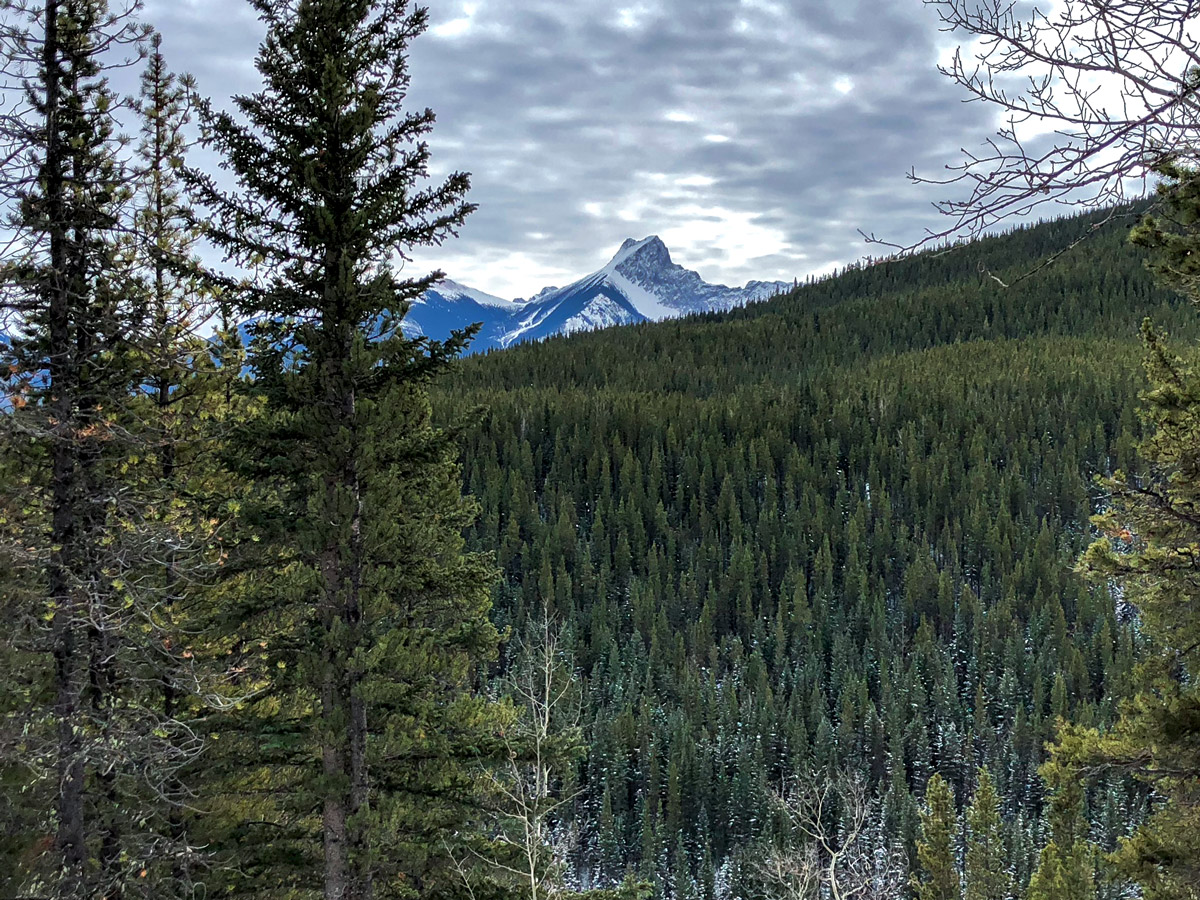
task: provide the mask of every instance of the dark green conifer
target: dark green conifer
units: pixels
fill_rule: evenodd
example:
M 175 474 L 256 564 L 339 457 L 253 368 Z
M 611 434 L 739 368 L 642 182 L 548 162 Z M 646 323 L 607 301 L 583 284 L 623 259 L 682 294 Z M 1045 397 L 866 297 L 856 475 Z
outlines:
M 400 326 L 410 303 L 442 275 L 402 277 L 395 266 L 415 247 L 437 244 L 453 234 L 470 210 L 463 173 L 428 185 L 430 110 L 406 111 L 408 44 L 427 28 L 428 12 L 403 0 L 251 0 L 268 30 L 256 62 L 264 88 L 234 101 L 237 113 L 205 111 L 212 143 L 238 181 L 230 192 L 206 175 L 192 174 L 200 199 L 213 211 L 208 235 L 237 263 L 261 273 L 257 279 L 223 282 L 241 314 L 258 318 L 249 360 L 264 413 L 240 434 L 240 464 L 259 489 L 245 511 L 252 533 L 237 563 L 243 575 L 229 650 L 257 692 L 245 720 L 254 728 L 229 733 L 245 762 L 227 780 L 228 829 L 220 846 L 240 863 L 229 889 L 341 900 L 430 895 L 463 887 L 451 859 L 454 844 L 470 839 L 477 795 L 477 769 L 497 722 L 476 690 L 479 664 L 494 654 L 498 634 L 487 618 L 494 571 L 488 557 L 464 552 L 461 532 L 475 517 L 475 505 L 462 497 L 453 438 L 432 423 L 426 387 L 466 343 L 466 334 L 442 344 L 407 337 Z
M 1143 413 L 1151 432 L 1137 447 L 1141 459 L 1135 470 L 1120 469 L 1105 483 L 1112 496 L 1111 508 L 1093 520 L 1104 536 L 1087 550 L 1080 567 L 1106 586 L 1119 582 L 1123 598 L 1137 607 L 1152 652 L 1130 678 L 1127 697 L 1112 728 L 1102 731 L 1079 723 L 1061 730 L 1055 752 L 1054 777 L 1071 778 L 1070 772 L 1098 767 L 1128 773 L 1150 784 L 1164 802 L 1112 857 L 1119 871 L 1136 881 L 1150 900 L 1194 900 L 1200 896 L 1200 685 L 1200 616 L 1197 612 L 1196 560 L 1200 544 L 1200 470 L 1197 466 L 1200 378 L 1192 364 L 1176 355 L 1148 319 L 1142 327 L 1150 389 L 1144 396 Z M 1183 293 L 1194 305 L 1200 302 L 1196 248 L 1200 247 L 1200 176 L 1170 161 L 1161 169 L 1163 208 L 1159 218 L 1146 218 L 1132 234 L 1133 241 L 1151 250 L 1150 267 L 1163 283 Z
M 1060 778 L 1054 773 L 1052 765 L 1044 769 L 1053 787 L 1048 818 L 1050 830 L 1049 841 L 1042 849 L 1037 868 L 1032 875 L 1027 896 L 1029 900 L 1096 900 L 1095 870 L 1095 849 L 1088 839 L 1088 823 L 1085 812 L 1083 789 L 1078 779 L 1070 775 Z

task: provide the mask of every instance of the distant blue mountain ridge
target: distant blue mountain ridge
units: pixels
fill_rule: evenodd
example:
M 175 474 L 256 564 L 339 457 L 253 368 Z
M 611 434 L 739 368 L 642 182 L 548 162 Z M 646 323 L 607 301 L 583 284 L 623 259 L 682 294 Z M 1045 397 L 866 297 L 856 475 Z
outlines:
M 666 246 L 657 235 L 640 240 L 627 239 L 606 267 L 565 287 L 549 287 L 527 300 L 506 300 L 446 279 L 415 300 L 399 327 L 410 337 L 422 335 L 441 341 L 453 332 L 479 322 L 481 329 L 467 352 L 477 353 L 558 335 L 618 325 L 660 320 L 711 311 L 724 311 L 792 289 L 793 283 L 752 281 L 740 289 L 705 282 L 696 272 L 674 263 Z M 252 336 L 255 318 L 239 323 L 238 332 L 247 343 Z M 7 346 L 8 336 L 0 331 L 0 352 Z
M 791 288 L 792 283 L 752 281 L 740 289 L 706 283 L 698 274 L 673 262 L 668 249 L 659 237 L 653 236 L 640 240 L 627 239 L 606 267 L 565 287 L 548 287 L 529 300 L 504 300 L 450 280 L 441 281 L 413 303 L 401 326 L 409 336 L 423 335 L 442 341 L 453 331 L 478 322 L 481 330 L 469 349 L 473 353 L 506 347 L 521 342 L 615 325 L 667 319 L 696 313 L 727 310 L 753 301 L 765 299 Z

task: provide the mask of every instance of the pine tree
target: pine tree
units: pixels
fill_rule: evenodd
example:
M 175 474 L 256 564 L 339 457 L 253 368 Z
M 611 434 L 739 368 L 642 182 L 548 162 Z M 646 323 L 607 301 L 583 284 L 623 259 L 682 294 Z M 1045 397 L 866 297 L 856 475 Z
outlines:
M 965 900 L 1007 900 L 1012 894 L 1010 864 L 1006 850 L 999 801 L 991 776 L 987 769 L 979 769 L 976 788 L 966 815 L 968 833 L 965 867 Z
M 171 591 L 163 585 L 161 560 L 174 552 L 206 554 L 207 536 L 178 505 L 178 491 L 164 480 L 157 458 L 163 445 L 158 408 L 145 397 L 153 356 L 180 352 L 152 342 L 148 317 L 152 297 L 138 235 L 141 201 L 137 166 L 128 159 L 113 122 L 124 104 L 108 86 L 107 71 L 144 53 L 148 29 L 125 12 L 112 13 L 102 0 L 49 0 L 45 4 L 5 3 L 4 60 L 6 71 L 19 76 L 26 109 L 5 119 L 6 137 L 17 151 L 6 157 L 5 184 L 14 213 L 8 225 L 19 235 L 4 266 L 5 302 L 15 318 L 5 356 L 10 405 L 4 422 L 5 510 L 5 612 L 16 625 L 7 646 L 19 663 L 5 709 L 4 757 L 24 768 L 28 815 L 22 820 L 36 838 L 24 847 L 14 881 L 23 890 L 66 898 L 170 895 L 190 848 L 170 818 L 188 793 L 178 777 L 201 749 L 197 736 L 147 685 L 188 683 L 169 652 Z
M 1150 384 L 1142 409 L 1151 433 L 1138 445 L 1141 472 L 1118 471 L 1105 483 L 1113 499 L 1109 510 L 1093 520 L 1104 536 L 1087 550 L 1080 568 L 1105 585 L 1120 583 L 1125 599 L 1136 606 L 1153 652 L 1135 672 L 1116 725 L 1104 732 L 1079 725 L 1062 728 L 1053 754 L 1056 765 L 1067 772 L 1096 767 L 1126 772 L 1150 784 L 1164 802 L 1112 858 L 1120 872 L 1138 882 L 1148 899 L 1195 900 L 1200 894 L 1200 796 L 1195 789 L 1200 772 L 1200 620 L 1196 610 L 1197 589 L 1192 574 L 1200 544 L 1200 471 L 1196 470 L 1198 422 L 1200 418 L 1200 378 L 1192 365 L 1172 352 L 1165 339 L 1147 320 L 1141 329 L 1147 350 L 1146 370 Z M 1195 306 L 1200 300 L 1195 250 L 1200 242 L 1200 176 L 1169 162 L 1162 169 L 1162 217 L 1144 219 L 1131 238 L 1151 251 L 1150 267 L 1163 283 L 1182 292 Z
M 1078 779 L 1069 776 L 1059 779 L 1054 767 L 1050 765 L 1042 769 L 1054 786 L 1049 811 L 1050 840 L 1043 848 L 1039 857 L 1038 866 L 1031 878 L 1027 895 L 1028 900 L 1096 900 L 1095 871 L 1095 851 L 1087 836 L 1088 824 L 1085 814 L 1083 789 Z
M 919 874 L 913 876 L 912 885 L 917 900 L 959 900 L 962 895 L 961 884 L 956 858 L 956 846 L 958 827 L 953 793 L 946 781 L 938 773 L 929 780 L 925 798 L 926 807 L 921 814 L 921 835 L 917 842 Z
M 229 412 L 225 399 L 240 367 L 202 333 L 217 307 L 195 257 L 200 234 L 181 176 L 190 144 L 184 135 L 192 117 L 194 86 L 190 78 L 169 71 L 158 34 L 153 35 L 136 107 L 141 125 L 134 161 L 133 254 L 146 287 L 144 319 L 137 343 L 141 375 L 134 399 L 134 428 L 143 452 L 126 461 L 126 490 L 140 494 L 142 512 L 127 525 L 143 537 L 140 551 L 147 561 L 138 586 L 155 610 L 155 664 L 144 673 L 147 686 L 157 683 L 158 697 L 148 688 L 146 702 L 159 707 L 162 731 L 175 737 L 176 754 L 160 788 L 166 803 L 160 826 L 172 845 L 157 853 L 157 896 L 190 896 L 208 859 L 192 834 L 197 796 L 203 795 L 199 736 L 213 707 L 232 702 L 238 693 L 220 669 L 201 663 L 212 654 L 209 645 L 214 598 L 212 584 L 221 563 L 221 544 L 230 519 L 227 501 L 232 495 L 232 484 L 216 453 Z
M 452 437 L 432 423 L 426 385 L 464 345 L 466 334 L 441 344 L 406 337 L 400 325 L 410 303 L 441 276 L 402 279 L 391 266 L 393 254 L 445 240 L 471 210 L 462 173 L 426 187 L 432 111 L 405 112 L 408 45 L 427 28 L 427 12 L 402 0 L 251 0 L 268 29 L 257 62 L 264 89 L 234 100 L 241 117 L 205 110 L 213 143 L 240 184 L 231 192 L 198 172 L 190 177 L 213 215 L 208 235 L 237 262 L 263 270 L 261 282 L 224 281 L 229 296 L 259 324 L 248 357 L 264 412 L 239 438 L 241 468 L 259 488 L 244 514 L 254 531 L 233 567 L 244 572 L 233 632 L 258 639 L 230 645 L 231 654 L 259 693 L 230 739 L 248 763 L 227 781 L 231 825 L 222 847 L 244 862 L 229 889 L 344 900 L 431 894 L 456 887 L 453 845 L 470 837 L 479 786 L 475 766 L 493 750 L 489 735 L 497 722 L 477 692 L 478 666 L 494 654 L 498 634 L 487 618 L 494 569 L 486 556 L 464 553 L 461 532 L 475 518 L 475 506 L 462 497 Z

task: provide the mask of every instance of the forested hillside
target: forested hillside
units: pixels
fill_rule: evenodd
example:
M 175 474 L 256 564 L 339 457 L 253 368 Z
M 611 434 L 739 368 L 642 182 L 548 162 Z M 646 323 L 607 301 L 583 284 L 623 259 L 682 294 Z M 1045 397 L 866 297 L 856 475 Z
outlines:
M 748 896 L 762 846 L 784 829 L 771 795 L 795 775 L 820 770 L 864 774 L 882 807 L 877 846 L 899 845 L 916 871 L 920 800 L 935 772 L 949 782 L 961 811 L 975 790 L 979 766 L 991 770 L 1000 794 L 1006 855 L 1022 892 L 1046 837 L 1045 789 L 1036 772 L 1060 715 L 1085 724 L 1108 722 L 1140 649 L 1134 617 L 1114 596 L 1085 584 L 1071 569 L 1092 535 L 1088 519 L 1101 501 L 1093 477 L 1135 464 L 1144 316 L 1181 338 L 1195 332 L 1191 310 L 1154 284 L 1125 235 L 1136 215 L 1128 211 L 1053 264 L 1022 279 L 1039 261 L 1091 228 L 1098 218 L 1065 219 L 941 252 L 853 269 L 771 301 L 723 314 L 573 336 L 465 360 L 435 395 L 447 418 L 477 405 L 486 411 L 464 431 L 464 481 L 483 509 L 470 541 L 495 552 L 504 576 L 495 598 L 495 618 L 518 629 L 545 606 L 564 626 L 582 689 L 581 718 L 587 745 L 570 817 L 579 828 L 571 867 L 583 883 L 611 883 L 629 869 L 655 882 L 662 897 Z M 1109 848 L 1141 818 L 1145 798 L 1114 780 L 1088 792 L 1093 839 Z
M 446 22 L 411 0 L 248 0 L 207 0 L 204 16 L 162 14 L 171 31 L 207 53 L 257 18 L 256 83 L 211 97 L 169 65 L 161 36 L 133 0 L 0 0 L 1 200 L 7 233 L 0 268 L 0 900 L 1200 900 L 1200 161 L 1195 152 L 1200 74 L 1162 61 L 1194 58 L 1195 3 L 1080 0 L 1025 23 L 1008 7 L 928 0 L 948 33 L 982 38 L 942 69 L 973 97 L 1053 128 L 1065 144 L 1030 159 L 1014 122 L 945 176 L 970 186 L 943 235 L 976 237 L 1045 202 L 1080 202 L 1091 214 L 862 265 L 746 307 L 467 355 L 477 326 L 433 336 L 406 320 L 445 274 L 417 262 L 456 237 L 475 209 L 469 174 L 430 152 L 434 110 L 409 106 L 409 44 L 428 30 L 451 65 L 465 58 L 503 116 L 563 127 L 593 119 L 567 77 L 551 106 L 531 104 L 538 17 L 497 3 Z M 503 230 L 544 246 L 527 256 L 476 243 L 473 258 L 524 265 L 568 245 L 523 213 L 512 189 L 594 225 L 653 213 L 678 234 L 705 235 L 764 268 L 783 258 L 769 250 L 786 205 L 823 230 L 830 220 L 776 177 L 787 159 L 825 199 L 849 195 L 839 175 L 772 148 L 769 204 L 752 191 L 742 153 L 760 141 L 688 92 L 688 109 L 625 110 L 604 155 L 638 203 L 548 168 L 536 184 L 504 169 Z M 642 297 L 633 319 L 742 302 L 702 283 L 653 239 L 626 243 L 610 267 L 548 299 Z M 714 175 L 642 170 L 655 116 L 707 151 Z M 504 157 L 488 118 L 459 109 L 482 160 Z M 506 22 L 527 29 L 497 70 L 479 64 Z M 1108 206 L 1136 177 L 1159 182 L 1152 207 Z M 669 39 L 711 69 L 710 39 L 684 28 Z M 992 75 L 1045 68 L 1015 100 Z M 755 69 L 731 66 L 721 65 L 786 115 Z M 866 110 L 869 84 L 838 78 L 834 92 Z M 614 321 L 560 306 L 555 329 Z M 503 68 L 521 69 L 521 94 L 501 90 Z M 643 14 L 616 10 L 625 43 Z M 625 143 L 640 154 L 632 168 L 608 158 Z M 1092 104 L 1119 95 L 1126 122 Z M 141 67 L 136 97 L 118 88 Z M 540 186 L 570 183 L 570 200 Z

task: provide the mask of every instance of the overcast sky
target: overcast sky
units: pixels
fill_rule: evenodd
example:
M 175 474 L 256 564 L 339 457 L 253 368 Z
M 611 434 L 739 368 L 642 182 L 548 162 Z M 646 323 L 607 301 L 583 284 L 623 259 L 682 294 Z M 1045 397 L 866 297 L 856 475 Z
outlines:
M 434 108 L 439 120 L 430 142 L 437 172 L 464 170 L 473 173 L 472 200 L 480 205 L 456 241 L 417 259 L 424 267 L 440 267 L 458 281 L 511 299 L 567 282 L 603 266 L 625 238 L 660 234 L 678 261 L 711 281 L 739 285 L 750 279 L 801 279 L 881 250 L 865 245 L 858 228 L 904 244 L 943 224 L 929 203 L 938 195 L 905 180 L 909 168 L 934 175 L 964 147 L 978 145 L 994 128 L 989 109 L 969 103 L 934 67 L 948 45 L 934 14 L 918 0 L 429 0 L 433 27 L 412 46 L 412 103 Z M 145 18 L 160 30 L 171 65 L 196 76 L 202 91 L 219 101 L 259 85 L 252 63 L 263 29 L 243 0 L 147 0 Z

